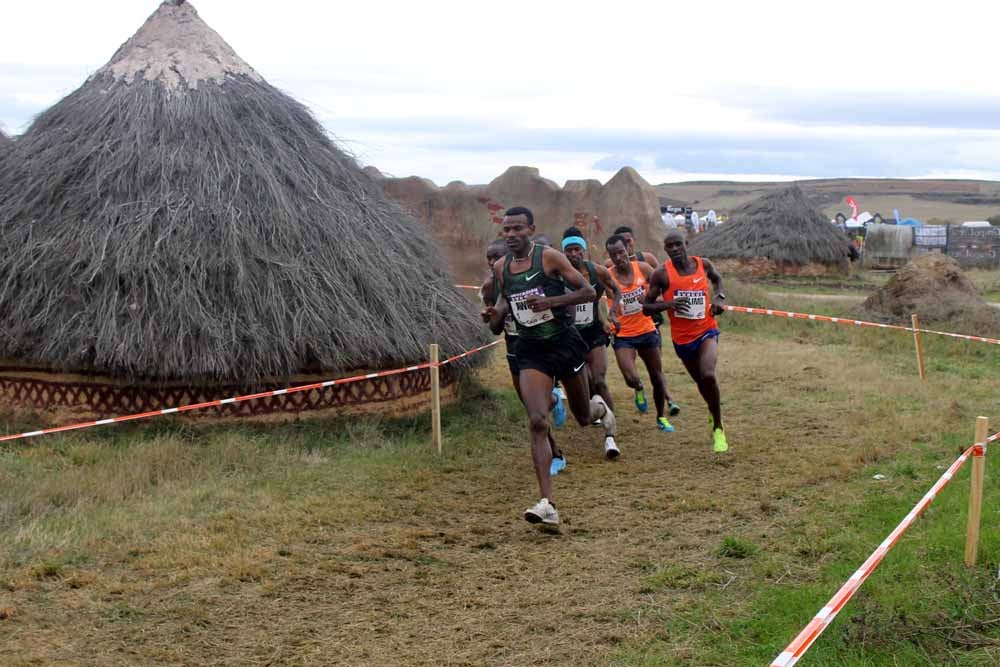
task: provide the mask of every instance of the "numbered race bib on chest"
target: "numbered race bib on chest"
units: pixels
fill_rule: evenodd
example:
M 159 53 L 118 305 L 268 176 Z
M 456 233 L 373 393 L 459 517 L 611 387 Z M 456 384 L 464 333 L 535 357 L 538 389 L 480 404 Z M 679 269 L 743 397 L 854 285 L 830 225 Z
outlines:
M 631 290 L 622 293 L 621 302 L 622 312 L 625 316 L 638 314 L 642 312 L 645 290 L 642 285 Z
M 676 290 L 675 295 L 675 299 L 686 298 L 688 301 L 688 308 L 686 312 L 675 311 L 675 315 L 680 318 L 696 320 L 705 318 L 706 310 L 706 293 L 701 290 Z
M 594 321 L 594 302 L 588 302 L 583 304 L 577 304 L 575 312 L 575 325 L 580 326 L 584 326 L 592 324 Z
M 509 295 L 509 300 L 514 317 L 519 325 L 530 328 L 554 319 L 553 313 L 549 310 L 538 312 L 533 312 L 526 301 L 528 297 L 534 295 L 540 297 L 545 297 L 544 290 L 540 287 Z

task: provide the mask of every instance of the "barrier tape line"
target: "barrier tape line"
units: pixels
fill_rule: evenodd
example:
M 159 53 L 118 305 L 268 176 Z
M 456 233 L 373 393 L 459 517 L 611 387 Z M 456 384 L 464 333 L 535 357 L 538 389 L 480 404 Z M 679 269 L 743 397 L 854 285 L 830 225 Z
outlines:
M 808 314 L 765 308 L 755 308 L 727 305 L 723 307 L 728 311 L 762 315 L 768 315 L 787 318 L 829 322 L 843 324 L 872 327 L 912 332 L 915 330 L 910 327 L 828 316 Z M 984 337 L 925 329 L 919 328 L 917 332 L 944 336 L 993 344 L 1000 345 L 1000 339 L 996 339 Z
M 1000 439 L 1000 431 L 979 443 L 973 444 L 947 469 L 932 487 L 880 545 L 816 615 L 791 643 L 771 662 L 771 667 L 792 667 L 800 659 L 858 590 L 879 564 L 888 552 L 954 476 L 971 455 L 982 456 L 988 443 Z
M 417 365 L 297 386 L 281 389 L 244 395 L 129 415 L 66 425 L 0 437 L 0 442 L 4 442 L 88 428 L 210 408 L 218 406 L 286 394 L 291 394 L 376 378 L 417 371 L 435 366 L 430 361 Z M 471 349 L 437 363 L 438 367 L 451 363 L 502 343 L 504 339 L 499 339 L 491 343 Z

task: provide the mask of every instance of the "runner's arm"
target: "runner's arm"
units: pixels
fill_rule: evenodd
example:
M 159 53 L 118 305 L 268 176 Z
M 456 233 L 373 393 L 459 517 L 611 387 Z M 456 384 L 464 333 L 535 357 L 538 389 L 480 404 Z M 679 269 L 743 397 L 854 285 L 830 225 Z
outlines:
M 669 279 L 665 269 L 661 267 L 653 271 L 648 278 L 648 284 L 643 305 L 643 313 L 650 316 L 670 309 L 674 309 L 681 313 L 686 312 L 688 307 L 686 297 L 674 300 L 657 300 L 663 295 L 669 293 Z
M 486 305 L 483 311 L 481 311 L 481 316 L 495 335 L 499 335 L 503 330 L 506 317 L 509 310 L 509 306 L 506 299 L 502 298 L 502 273 L 501 262 L 499 260 L 493 268 L 497 286 L 499 289 L 499 293 L 493 296 L 494 305 Z M 493 280 L 488 280 L 489 286 L 491 292 Z M 486 291 L 484 288 L 484 299 L 486 296 Z M 486 303 L 490 303 L 488 299 Z
M 604 288 L 606 294 L 611 296 L 610 303 L 608 306 L 608 320 L 618 329 L 618 315 L 621 297 L 621 292 L 617 284 L 612 278 L 607 268 L 594 264 L 599 281 Z
M 538 312 L 561 306 L 573 306 L 594 300 L 596 294 L 594 289 L 572 265 L 567 257 L 562 253 L 547 247 L 543 252 L 542 258 L 543 270 L 549 275 L 554 275 L 562 279 L 566 285 L 574 291 L 562 295 L 549 297 L 529 296 L 525 301 L 533 311 Z
M 658 260 L 655 255 L 647 251 L 643 251 L 642 256 L 642 260 L 654 268 L 659 268 L 660 264 Z
M 701 259 L 707 278 L 711 282 L 713 289 L 713 298 L 711 306 L 711 315 L 718 315 L 726 311 L 724 304 L 725 297 L 723 289 L 722 276 L 715 268 L 708 259 L 703 258 Z

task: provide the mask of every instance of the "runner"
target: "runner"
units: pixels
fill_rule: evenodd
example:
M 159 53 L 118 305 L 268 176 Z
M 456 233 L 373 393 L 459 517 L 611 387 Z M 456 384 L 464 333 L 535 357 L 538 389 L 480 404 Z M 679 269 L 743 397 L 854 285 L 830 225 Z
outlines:
M 506 255 L 506 244 L 503 239 L 495 239 L 488 245 L 486 255 L 487 263 L 490 273 L 480 288 L 479 292 L 484 308 L 495 303 L 498 297 L 497 280 L 492 268 Z M 516 349 L 518 334 L 512 314 L 508 313 L 504 323 L 504 332 L 506 351 L 506 357 L 513 385 L 518 396 L 522 401 L 516 355 Z M 565 457 L 557 445 L 550 429 L 548 437 L 553 457 L 550 472 L 553 477 L 566 467 Z M 566 411 L 558 394 L 554 390 L 550 400 L 550 408 L 557 426 L 561 426 L 566 421 Z M 561 419 L 557 411 L 561 412 Z
M 610 344 L 609 336 L 619 324 L 617 315 L 621 294 L 616 283 L 612 279 L 607 269 L 583 258 L 587 249 L 587 244 L 578 228 L 570 227 L 564 233 L 562 244 L 563 251 L 575 269 L 579 271 L 595 290 L 595 298 L 592 302 L 576 305 L 575 325 L 588 347 L 587 362 L 589 371 L 591 395 L 600 394 L 610 408 L 614 411 L 614 404 L 606 381 L 607 363 L 606 347 Z M 602 316 L 600 310 L 601 300 L 605 292 L 609 293 L 612 302 L 608 312 L 607 321 Z
M 713 448 L 715 452 L 727 452 L 728 446 L 721 416 L 721 399 L 716 374 L 719 329 L 714 316 L 725 312 L 722 303 L 725 299 L 721 276 L 707 259 L 688 255 L 686 242 L 680 230 L 670 230 L 665 237 L 664 247 L 669 259 L 652 274 L 643 309 L 646 313 L 668 311 L 671 335 L 676 353 L 695 382 L 710 411 L 713 434 Z M 707 282 L 711 282 L 714 297 L 710 301 Z M 664 300 L 656 301 L 662 295 Z
M 624 237 L 615 233 L 606 241 L 606 248 L 612 261 L 611 276 L 621 290 L 620 325 L 616 333 L 613 345 L 617 361 L 627 385 L 635 391 L 635 404 L 640 413 L 646 413 L 648 407 L 643 384 L 636 366 L 636 355 L 642 359 L 650 378 L 657 415 L 657 427 L 666 432 L 674 432 L 674 428 L 664 414 L 665 402 L 670 399 L 660 357 L 661 338 L 651 318 L 642 311 L 646 287 L 653 268 L 643 262 L 629 261 Z
M 575 305 L 593 300 L 594 290 L 560 252 L 536 244 L 530 239 L 535 230 L 532 212 L 523 206 L 507 209 L 502 225 L 509 254 L 493 267 L 503 299 L 498 300 L 496 306 L 484 309 L 482 315 L 495 333 L 501 332 L 507 312 L 513 312 L 518 332 L 517 359 L 522 399 L 529 417 L 533 461 L 541 499 L 523 513 L 530 523 L 559 524 L 559 517 L 554 504 L 550 470 L 552 454 L 547 438 L 549 429 L 547 414 L 554 379 L 559 378 L 566 392 L 571 412 L 582 427 L 588 425 L 595 419 L 602 418 L 605 430 L 605 454 L 612 459 L 619 453 L 614 440 L 616 421 L 613 413 L 599 394 L 590 398 L 586 361 L 586 346 L 573 324 Z M 566 285 L 574 289 L 567 294 Z
M 629 261 L 635 261 L 644 262 L 654 269 L 658 267 L 659 263 L 657 258 L 652 252 L 641 251 L 637 250 L 634 240 L 634 232 L 631 227 L 622 225 L 615 229 L 614 234 L 620 234 L 626 241 L 626 247 Z M 669 416 L 676 416 L 680 411 L 680 406 L 672 400 L 668 400 Z M 662 313 L 658 312 L 651 315 L 655 326 L 658 331 L 664 322 Z M 605 262 L 605 266 L 609 268 L 613 265 L 610 259 Z

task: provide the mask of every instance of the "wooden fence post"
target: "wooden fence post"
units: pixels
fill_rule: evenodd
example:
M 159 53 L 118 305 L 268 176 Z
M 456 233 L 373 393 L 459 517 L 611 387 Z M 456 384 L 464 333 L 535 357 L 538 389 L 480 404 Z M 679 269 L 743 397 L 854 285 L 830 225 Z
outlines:
M 926 383 L 926 374 L 923 351 L 921 338 L 919 332 L 919 321 L 917 313 L 913 313 L 911 317 L 916 353 L 919 376 L 922 381 Z
M 981 520 L 985 465 L 985 444 L 975 446 L 973 451 L 971 479 L 967 531 L 967 537 L 965 549 L 965 565 L 970 568 L 975 566 L 977 555 Z M 981 416 L 977 418 L 975 433 L 975 443 L 984 443 L 988 433 L 988 417 Z
M 441 412 L 440 397 L 439 364 L 439 348 L 438 344 L 430 344 L 430 366 L 432 414 L 432 442 L 438 454 L 442 453 Z

